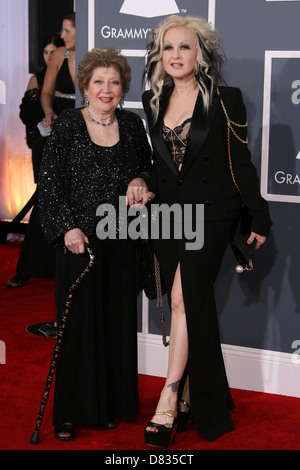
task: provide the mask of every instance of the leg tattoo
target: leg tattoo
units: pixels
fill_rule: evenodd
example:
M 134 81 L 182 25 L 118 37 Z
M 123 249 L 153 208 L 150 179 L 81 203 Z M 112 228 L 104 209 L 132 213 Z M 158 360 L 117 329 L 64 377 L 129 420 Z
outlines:
M 167 385 L 168 388 L 171 388 L 174 393 L 177 393 L 178 391 L 179 386 L 180 382 L 180 380 L 177 381 Z

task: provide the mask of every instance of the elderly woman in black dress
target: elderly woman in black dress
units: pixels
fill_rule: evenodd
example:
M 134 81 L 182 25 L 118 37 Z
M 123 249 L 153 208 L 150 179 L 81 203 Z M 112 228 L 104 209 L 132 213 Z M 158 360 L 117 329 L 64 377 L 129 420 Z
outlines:
M 85 243 L 89 244 L 95 254 L 94 266 L 78 288 L 73 298 L 57 364 L 53 416 L 56 437 L 63 440 L 71 439 L 77 422 L 94 427 L 114 428 L 117 419 L 128 420 L 135 418 L 138 411 L 137 360 L 136 294 L 135 285 L 134 240 L 118 236 L 123 215 L 118 212 L 120 197 L 128 205 L 145 202 L 151 152 L 142 121 L 135 113 L 121 109 L 124 95 L 129 89 L 131 73 L 125 57 L 113 48 L 91 50 L 86 53 L 78 67 L 78 84 L 85 101 L 83 108 L 65 110 L 56 120 L 44 152 L 40 176 L 40 200 L 41 224 L 48 241 L 57 247 L 57 309 L 59 318 L 63 309 L 66 291 L 88 264 L 88 258 L 85 252 Z M 97 208 L 104 203 L 116 209 L 116 222 L 115 233 L 106 238 L 97 236 L 96 230 L 99 223 Z

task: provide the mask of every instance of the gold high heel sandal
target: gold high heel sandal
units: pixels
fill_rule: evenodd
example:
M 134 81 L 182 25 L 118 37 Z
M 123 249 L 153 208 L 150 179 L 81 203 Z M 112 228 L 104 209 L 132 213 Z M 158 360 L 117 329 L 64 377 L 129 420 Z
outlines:
M 154 416 L 161 415 L 165 415 L 174 418 L 173 423 L 158 424 L 151 421 L 149 422 L 144 431 L 145 443 L 146 445 L 150 445 L 156 447 L 167 447 L 174 441 L 176 433 L 177 427 L 177 415 L 178 415 L 177 411 L 171 410 L 166 411 L 156 412 Z M 153 427 L 157 430 L 153 431 L 147 431 L 147 427 Z

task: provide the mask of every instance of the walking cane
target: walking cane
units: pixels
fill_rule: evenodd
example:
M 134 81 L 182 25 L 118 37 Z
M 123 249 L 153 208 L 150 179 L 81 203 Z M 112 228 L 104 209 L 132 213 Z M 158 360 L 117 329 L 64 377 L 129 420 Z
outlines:
M 51 385 L 55 370 L 57 360 L 68 315 L 71 302 L 74 292 L 85 277 L 89 273 L 92 268 L 94 264 L 94 256 L 92 251 L 89 245 L 85 245 L 87 251 L 89 255 L 89 263 L 88 265 L 76 280 L 70 288 L 68 292 L 64 309 L 62 316 L 61 325 L 58 333 L 50 366 L 46 383 L 44 390 L 40 409 L 35 429 L 31 438 L 30 443 L 33 444 L 39 444 L 39 434 L 44 414 L 47 401 L 50 391 Z

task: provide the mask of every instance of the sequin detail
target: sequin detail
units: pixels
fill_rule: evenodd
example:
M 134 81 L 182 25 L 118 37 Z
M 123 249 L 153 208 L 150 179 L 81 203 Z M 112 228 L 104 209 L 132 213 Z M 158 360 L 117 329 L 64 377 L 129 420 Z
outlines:
M 39 202 L 41 217 L 41 227 L 48 241 L 57 244 L 62 235 L 69 230 L 78 227 L 89 237 L 94 231 L 97 223 L 96 210 L 99 205 L 105 203 L 113 204 L 116 209 L 119 196 L 125 196 L 128 183 L 140 173 L 145 172 L 149 173 L 151 164 L 151 151 L 143 123 L 139 116 L 131 111 L 116 109 L 116 115 L 119 127 L 120 141 L 113 147 L 105 148 L 98 146 L 91 141 L 80 109 L 69 109 L 62 112 L 55 122 L 51 134 L 46 143 L 41 164 L 39 194 Z

